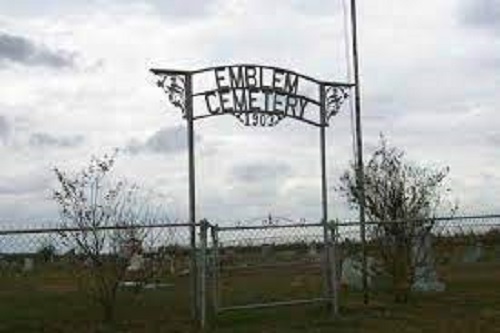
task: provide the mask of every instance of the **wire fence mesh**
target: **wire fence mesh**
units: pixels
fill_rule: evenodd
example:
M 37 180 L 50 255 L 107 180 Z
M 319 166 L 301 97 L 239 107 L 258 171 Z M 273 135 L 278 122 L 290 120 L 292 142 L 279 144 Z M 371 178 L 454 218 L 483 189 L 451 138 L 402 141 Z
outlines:
M 325 248 L 322 224 L 301 224 L 295 224 L 252 226 L 217 227 L 217 235 L 218 239 L 216 268 L 218 272 L 218 289 L 217 293 L 219 310 L 227 310 L 240 307 L 257 307 L 272 303 L 281 303 L 303 301 L 317 299 L 324 297 L 324 287 L 322 283 L 322 277 L 324 273 L 322 266 Z
M 348 298 L 362 291 L 362 249 L 359 234 L 360 222 L 330 222 L 325 244 L 324 224 L 285 222 L 276 224 L 220 226 L 203 223 L 196 225 L 196 253 L 192 252 L 190 246 L 191 224 L 177 224 L 140 225 L 83 230 L 56 227 L 48 228 L 0 229 L 0 304 L 7 304 L 25 314 L 23 320 L 36 322 L 41 316 L 45 322 L 52 316 L 37 310 L 54 300 L 59 306 L 56 311 L 67 312 L 77 325 L 99 319 L 102 305 L 90 291 L 94 290 L 97 276 L 91 272 L 100 267 L 119 267 L 110 280 L 116 282 L 116 315 L 132 320 L 157 315 L 156 321 L 178 318 L 192 319 L 192 255 L 196 254 L 199 269 L 197 306 L 216 312 L 267 306 L 324 301 L 330 301 L 326 283 L 332 274 L 340 287 L 341 305 L 350 302 Z M 405 272 L 412 292 L 446 292 L 460 283 L 466 283 L 468 276 L 500 271 L 500 215 L 442 217 L 431 220 L 367 222 L 367 269 L 370 293 L 375 297 L 380 293 L 391 294 L 396 283 L 390 277 L 400 254 L 405 253 L 414 267 Z M 79 241 L 99 247 L 98 261 L 82 250 Z M 327 262 L 326 252 L 335 239 L 335 261 Z M 405 245 L 405 252 L 401 250 L 401 239 Z M 336 268 L 329 273 L 327 266 Z
M 112 226 L 85 230 L 59 227 L 46 228 L 0 229 L 0 302 L 3 309 L 8 304 L 9 310 L 18 315 L 24 323 L 35 325 L 31 330 L 56 330 L 61 317 L 71 318 L 77 332 L 83 323 L 89 331 L 94 331 L 93 325 L 101 322 L 109 315 L 143 323 L 154 312 L 163 319 L 190 318 L 190 257 L 189 238 L 190 224 L 165 224 L 122 226 Z
M 492 272 L 500 268 L 500 215 L 469 215 L 405 221 L 390 221 L 368 222 L 366 226 L 367 233 L 366 246 L 367 255 L 366 262 L 367 281 L 371 293 L 388 292 L 395 294 L 402 289 L 412 292 L 445 292 L 448 286 L 468 270 L 480 268 Z M 343 289 L 359 291 L 363 288 L 363 259 L 362 246 L 359 235 L 360 226 L 359 222 L 345 222 L 337 225 L 337 239 L 339 274 L 338 278 Z

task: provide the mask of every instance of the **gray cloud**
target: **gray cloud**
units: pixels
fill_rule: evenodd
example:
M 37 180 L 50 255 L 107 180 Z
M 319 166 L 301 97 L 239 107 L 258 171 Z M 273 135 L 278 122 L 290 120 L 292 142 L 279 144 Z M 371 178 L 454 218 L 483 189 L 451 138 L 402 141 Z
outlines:
M 490 133 L 487 137 L 488 142 L 494 145 L 495 146 L 500 146 L 500 132 L 496 132 L 494 133 Z
M 500 0 L 468 0 L 463 7 L 463 18 L 466 23 L 477 26 L 482 27 L 489 28 L 493 28 L 496 32 L 500 32 Z
M 283 177 L 287 177 L 292 173 L 292 169 L 288 164 L 277 162 L 267 162 L 265 163 L 256 163 L 237 165 L 232 168 L 231 174 L 234 179 L 248 183 L 261 182 L 275 181 Z
M 129 5 L 149 6 L 156 12 L 175 19 L 181 18 L 196 17 L 206 14 L 209 8 L 215 1 L 213 0 L 150 0 L 146 1 L 136 0 L 127 0 L 107 1 L 103 3 L 99 0 L 72 1 L 62 0 L 45 0 L 42 2 L 38 0 L 25 0 L 21 1 L 17 1 L 6 4 L 0 3 L 0 11 L 15 15 L 31 15 L 42 16 L 47 15 L 51 16 L 56 15 L 88 12 L 94 8 L 101 8 L 107 5 L 111 8 L 115 5 L 123 7 Z
M 143 142 L 136 140 L 131 140 L 126 147 L 126 151 L 132 154 L 145 153 L 151 153 L 166 154 L 178 152 L 187 148 L 187 139 L 186 128 L 183 126 L 177 126 L 175 127 L 165 127 L 160 129 Z M 195 142 L 200 140 L 199 136 L 195 136 Z
M 42 192 L 49 188 L 50 179 L 45 175 L 40 174 L 36 172 L 33 174 L 27 174 L 19 176 L 13 177 L 4 177 L 0 178 L 0 195 L 23 195 L 38 192 Z
M 177 17 L 188 17 L 193 16 L 195 17 L 207 14 L 211 5 L 214 3 L 214 0 L 196 0 L 192 1 L 178 0 L 154 0 L 149 2 L 152 5 L 161 13 L 165 15 Z
M 46 147 L 71 148 L 79 146 L 83 143 L 84 139 L 83 135 L 67 136 L 54 136 L 50 134 L 46 133 L 35 133 L 30 136 L 29 141 L 29 145 L 33 147 L 37 147 L 41 148 Z
M 4 143 L 4 145 L 7 141 L 10 134 L 10 126 L 5 116 L 0 115 L 0 142 Z
M 6 33 L 0 31 L 0 64 L 5 63 L 18 63 L 30 66 L 44 66 L 54 68 L 61 68 L 72 67 L 74 64 L 74 54 L 58 50 L 52 50 L 45 46 L 37 44 L 27 38 Z
M 300 0 L 292 0 L 291 2 L 292 6 L 296 8 L 299 11 L 304 14 L 311 15 L 322 15 L 320 16 L 332 15 L 336 13 L 342 9 L 340 6 L 340 2 L 333 1 L 313 0 L 304 1 Z

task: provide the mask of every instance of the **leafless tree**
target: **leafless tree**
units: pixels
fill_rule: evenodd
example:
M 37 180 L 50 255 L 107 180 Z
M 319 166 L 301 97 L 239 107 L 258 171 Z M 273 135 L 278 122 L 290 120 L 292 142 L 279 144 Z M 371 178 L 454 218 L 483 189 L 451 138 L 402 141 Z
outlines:
M 382 135 L 379 145 L 364 168 L 364 174 L 365 208 L 368 220 L 375 223 L 368 228 L 369 236 L 369 246 L 374 247 L 380 264 L 377 270 L 389 277 L 396 301 L 406 301 L 416 276 L 416 272 L 426 259 L 424 250 L 426 239 L 435 223 L 434 219 L 439 210 L 446 206 L 448 188 L 445 188 L 445 179 L 449 171 L 448 168 L 436 169 L 417 165 L 406 160 L 404 152 L 395 147 L 390 147 Z M 358 207 L 360 192 L 356 182 L 354 165 L 350 170 L 346 171 L 341 177 L 339 190 L 353 207 Z
M 114 164 L 116 153 L 99 158 L 92 158 L 88 166 L 76 174 L 69 174 L 58 168 L 54 168 L 58 183 L 58 188 L 53 191 L 53 197 L 59 207 L 62 222 L 60 235 L 65 242 L 74 246 L 80 256 L 84 258 L 85 266 L 78 273 L 84 289 L 101 307 L 104 321 L 109 322 L 113 320 L 114 310 L 119 285 L 126 273 L 130 258 L 122 253 L 123 246 L 128 240 L 135 239 L 140 245 L 147 236 L 147 231 L 138 225 L 157 223 L 161 216 L 160 210 L 154 208 L 139 195 L 139 188 L 124 181 L 113 181 L 110 177 L 110 173 Z

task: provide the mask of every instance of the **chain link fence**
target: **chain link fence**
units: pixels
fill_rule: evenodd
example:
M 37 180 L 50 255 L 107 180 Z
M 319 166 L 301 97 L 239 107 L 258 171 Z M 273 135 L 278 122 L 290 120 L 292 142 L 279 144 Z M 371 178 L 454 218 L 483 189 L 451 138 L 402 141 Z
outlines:
M 63 325 L 61 318 L 70 318 L 77 332 L 84 325 L 89 331 L 107 315 L 112 315 L 122 320 L 144 324 L 145 319 L 152 321 L 181 318 L 190 318 L 191 310 L 190 277 L 191 273 L 190 224 L 159 223 L 154 225 L 141 225 L 115 226 L 87 229 L 52 227 L 46 228 L 0 229 L 0 308 L 16 315 L 22 323 L 20 329 L 29 331 L 58 330 L 58 325 Z M 36 327 L 27 328 L 28 323 Z
M 361 226 L 359 222 L 345 222 L 336 224 L 336 242 L 338 257 L 339 274 L 337 278 L 342 290 L 361 291 L 377 294 L 388 292 L 396 296 L 403 290 L 413 294 L 421 292 L 444 292 L 463 279 L 465 275 L 475 274 L 474 272 L 492 273 L 500 269 L 500 215 L 472 215 L 405 221 L 366 222 L 367 239 L 365 244 L 366 254 L 366 266 L 363 270 L 363 245 L 359 237 Z M 363 290 L 363 280 L 365 275 L 369 290 Z
M 340 297 L 341 306 L 363 292 L 363 247 L 360 238 L 360 222 L 305 223 L 289 221 L 258 225 L 216 225 L 203 221 L 196 225 L 196 271 L 193 266 L 190 238 L 193 226 L 188 224 L 171 224 L 119 226 L 85 230 L 65 228 L 0 229 L 0 311 L 15 311 L 22 321 L 35 323 L 39 329 L 55 329 L 63 312 L 76 326 L 98 321 L 103 304 L 95 293 L 103 276 L 116 285 L 116 316 L 130 321 L 158 323 L 167 321 L 192 320 L 193 310 L 200 312 L 195 316 L 204 322 L 213 314 L 228 311 L 318 302 L 335 305 Z M 404 276 L 407 289 L 411 292 L 446 292 L 467 281 L 469 276 L 500 271 L 500 215 L 443 217 L 430 220 L 367 222 L 366 259 L 366 276 L 371 297 L 392 293 L 401 286 L 401 280 L 393 278 Z M 82 252 L 82 242 L 99 250 L 94 252 Z M 100 270 L 112 276 L 95 274 Z
M 348 296 L 363 293 L 363 245 L 360 239 L 360 222 L 329 222 L 328 227 L 328 236 L 325 243 L 324 224 L 295 223 L 286 220 L 285 223 L 254 225 L 218 226 L 207 224 L 207 287 L 207 302 L 217 312 L 325 301 L 335 305 L 337 295 L 342 296 L 341 303 L 349 302 Z M 416 221 L 367 222 L 366 259 L 366 277 L 369 294 L 394 296 L 405 290 L 410 294 L 444 292 L 469 268 L 486 271 L 500 269 L 500 215 L 441 217 Z M 335 295 L 328 294 L 328 280 L 333 282 Z M 330 259 L 325 255 L 330 247 Z

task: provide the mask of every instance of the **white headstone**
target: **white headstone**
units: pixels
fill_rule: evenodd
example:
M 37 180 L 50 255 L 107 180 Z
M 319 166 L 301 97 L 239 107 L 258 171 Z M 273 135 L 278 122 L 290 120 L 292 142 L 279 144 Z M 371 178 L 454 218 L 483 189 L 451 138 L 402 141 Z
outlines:
M 445 284 L 439 280 L 435 267 L 435 261 L 432 248 L 432 238 L 431 234 L 427 233 L 419 244 L 415 244 L 412 251 L 413 252 L 415 269 L 414 276 L 414 281 L 412 286 L 412 290 L 425 292 L 434 291 L 438 291 L 440 292 L 445 290 Z
M 175 257 L 174 255 L 170 255 L 166 257 L 169 263 L 169 270 L 171 275 L 175 275 L 176 271 L 175 262 Z
M 129 266 L 127 267 L 127 271 L 133 271 L 131 272 L 143 270 L 142 269 L 144 268 L 144 263 L 145 261 L 142 255 L 138 254 L 133 254 L 131 258 L 130 259 Z
M 362 262 L 358 259 L 348 257 L 343 260 L 342 265 L 341 280 L 341 284 L 348 286 L 350 288 L 357 290 L 362 290 L 363 286 Z M 368 279 L 367 277 L 368 286 L 372 286 L 372 278 L 374 274 L 376 261 L 371 257 L 367 257 L 367 263 Z
M 24 258 L 23 271 L 24 272 L 29 272 L 33 271 L 34 267 L 34 262 L 33 258 Z
M 463 257 L 463 263 L 474 263 L 479 261 L 482 257 L 483 253 L 482 249 L 482 245 L 480 243 L 476 243 L 476 244 L 467 247 L 465 250 Z
M 318 255 L 318 251 L 316 246 L 313 242 L 312 244 L 310 244 L 308 251 L 308 255 L 311 257 L 316 257 Z

